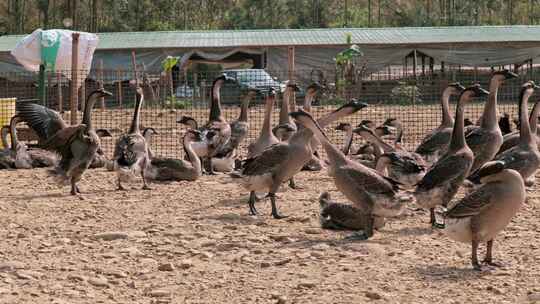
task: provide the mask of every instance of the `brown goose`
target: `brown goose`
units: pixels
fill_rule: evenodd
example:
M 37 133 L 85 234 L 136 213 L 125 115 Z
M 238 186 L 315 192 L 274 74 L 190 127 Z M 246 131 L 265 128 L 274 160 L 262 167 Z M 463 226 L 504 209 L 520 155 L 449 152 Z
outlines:
M 227 144 L 231 137 L 231 128 L 229 124 L 222 115 L 221 110 L 221 99 L 220 94 L 222 85 L 226 82 L 231 82 L 235 80 L 224 74 L 214 80 L 212 87 L 212 94 L 209 118 L 208 122 L 201 128 L 201 132 L 203 135 L 203 139 L 207 146 L 207 154 L 205 158 L 208 164 L 208 174 L 214 174 L 214 168 L 212 158 Z
M 461 242 L 471 243 L 472 247 L 471 263 L 475 270 L 481 270 L 481 266 L 478 260 L 477 253 L 478 246 L 482 242 L 487 242 L 487 249 L 484 261 L 487 265 L 500 266 L 493 262 L 492 251 L 494 239 L 498 233 L 504 229 L 510 222 L 512 218 L 518 211 L 527 197 L 523 180 L 519 173 L 511 169 L 504 169 L 508 166 L 499 160 L 486 163 L 477 173 L 483 185 L 472 192 L 454 205 L 445 212 L 445 234 L 452 239 Z
M 89 168 L 93 169 L 98 168 L 102 168 L 108 166 L 113 167 L 112 161 L 108 159 L 104 152 L 101 148 L 101 145 L 96 152 L 96 154 Z M 112 137 L 112 135 L 109 130 L 105 129 L 96 129 L 96 133 L 100 139 L 100 140 L 105 137 Z
M 492 160 L 499 150 L 503 141 L 503 137 L 497 121 L 498 114 L 497 107 L 497 96 L 498 88 L 508 79 L 517 78 L 518 76 L 514 73 L 507 70 L 499 71 L 494 73 L 490 81 L 489 91 L 490 89 L 489 97 L 481 117 L 479 126 L 473 126 L 469 127 L 465 135 L 467 144 L 473 152 L 474 156 L 474 162 L 469 173 L 473 173 L 478 169 L 486 162 Z
M 202 174 L 200 159 L 192 148 L 192 143 L 201 140 L 201 134 L 198 130 L 188 129 L 183 138 L 183 147 L 189 161 L 179 159 L 155 157 L 149 148 L 149 153 L 151 160 L 147 166 L 145 173 L 147 179 L 161 181 L 180 181 L 184 180 L 189 181 L 196 181 Z M 148 143 L 150 143 L 152 134 L 156 134 L 155 130 L 151 128 L 144 129 L 143 135 Z
M 338 230 L 366 230 L 366 224 L 370 222 L 369 218 L 363 210 L 357 207 L 343 203 L 339 203 L 332 201 L 329 192 L 324 192 L 319 196 L 320 211 L 319 216 L 321 227 L 325 229 Z M 373 226 L 374 229 L 378 229 L 384 226 L 385 222 L 383 217 L 375 217 Z
M 415 152 L 421 155 L 425 159 L 428 164 L 432 164 L 436 162 L 440 156 L 444 154 L 450 142 L 454 121 L 454 120 L 449 111 L 449 103 L 451 95 L 458 95 L 465 89 L 460 83 L 452 83 L 443 92 L 441 102 L 441 110 L 442 116 L 440 125 L 425 136 L 420 145 L 416 148 Z
M 330 142 L 319 125 L 311 116 L 308 112 L 301 110 L 290 114 L 296 121 L 300 123 L 313 132 L 315 136 L 319 139 L 326 152 L 329 162 L 328 174 L 335 179 L 334 180 L 337 189 L 345 195 L 354 205 L 364 212 L 366 226 L 364 231 L 367 239 L 373 235 L 374 221 L 375 217 L 391 217 L 398 216 L 403 211 L 404 202 L 408 199 L 398 191 L 397 184 L 391 180 L 384 177 L 374 170 L 360 164 L 349 159 L 338 149 Z
M 363 125 L 353 131 L 360 135 L 375 146 L 379 150 L 385 152 L 381 155 L 378 154 L 376 160 L 376 169 L 381 175 L 386 175 L 407 187 L 412 187 L 418 183 L 423 177 L 426 172 L 426 165 L 423 159 L 420 155 L 413 152 L 409 152 L 403 149 L 397 149 L 386 143 L 372 130 L 364 126 Z M 399 142 L 401 135 L 398 135 L 396 142 Z M 398 130 L 398 134 L 402 134 L 402 132 Z
M 94 130 L 91 117 L 93 107 L 99 98 L 113 95 L 103 89 L 99 89 L 92 92 L 88 97 L 81 124 L 67 127 L 67 124 L 60 119 L 50 119 L 58 114 L 49 115 L 52 110 L 46 109 L 45 107 L 29 103 L 20 103 L 18 112 L 22 119 L 38 134 L 43 134 L 40 137 L 45 139 L 42 144 L 43 148 L 60 154 L 61 159 L 55 170 L 51 173 L 55 175 L 58 181 L 63 183 L 68 182 L 71 184 L 71 194 L 74 195 L 81 192 L 76 185 L 94 158 L 96 152 L 101 144 L 98 136 Z
M 249 131 L 248 114 L 250 101 L 255 97 L 259 90 L 251 87 L 247 89 L 247 90 L 241 104 L 241 110 L 238 119 L 230 123 L 231 133 L 231 137 L 229 141 L 222 150 L 217 154 L 228 154 L 237 149 L 247 136 Z
M 281 141 L 286 141 L 298 130 L 294 122 L 289 116 L 291 100 L 293 96 L 293 92 L 299 90 L 298 85 L 294 84 L 288 82 L 284 92 L 279 115 L 279 122 L 278 126 L 274 127 L 272 130 L 275 136 Z
M 265 149 L 270 146 L 280 142 L 278 138 L 273 134 L 271 129 L 273 108 L 275 100 L 275 91 L 273 88 L 269 90 L 268 95 L 265 100 L 265 108 L 264 119 L 260 134 L 256 141 L 249 144 L 247 149 L 248 151 L 247 158 L 250 158 L 261 153 Z
M 336 126 L 335 130 L 337 130 L 345 132 L 344 147 L 343 145 L 342 151 L 344 155 L 348 155 L 352 151 L 350 150 L 356 151 L 355 147 L 353 147 L 353 135 L 354 137 L 353 129 L 350 123 L 341 123 L 337 126 Z
M 208 154 L 208 146 L 206 140 L 202 137 L 201 140 L 193 142 L 192 143 L 192 147 L 195 152 L 198 156 L 198 157 L 203 158 L 207 156 Z M 198 126 L 198 122 L 193 118 L 188 116 L 182 116 L 180 120 L 176 122 L 185 125 L 191 129 L 193 130 L 197 130 L 201 131 Z
M 474 97 L 478 97 L 490 94 L 478 85 L 474 85 L 464 90 L 461 94 L 456 108 L 455 121 L 450 144 L 447 151 L 427 172 L 417 186 L 415 190 L 416 202 L 422 207 L 430 210 L 430 223 L 434 226 L 436 225 L 435 216 L 435 207 L 439 205 L 446 206 L 455 195 L 469 172 L 473 162 L 474 157 L 472 151 L 467 145 L 464 134 L 464 120 L 463 115 L 465 105 Z
M 309 129 L 301 128 L 286 142 L 280 142 L 269 147 L 259 154 L 245 160 L 239 176 L 235 174 L 233 177 L 241 178 L 241 183 L 250 193 L 249 206 L 251 214 L 255 215 L 257 212 L 255 205 L 256 198 L 255 191 L 267 191 L 271 201 L 273 217 L 277 219 L 284 218 L 278 212 L 275 195 L 282 183 L 289 180 L 302 169 L 303 166 L 311 159 L 312 153 L 310 142 L 313 134 Z M 319 124 L 324 127 L 336 121 L 341 118 L 354 113 L 367 105 L 354 101 L 343 106 L 331 113 L 319 119 Z
M 511 128 L 510 117 L 508 113 L 503 113 L 503 116 L 499 118 L 498 124 L 500 129 L 503 135 L 503 137 L 508 134 L 513 132 L 512 131 Z M 504 140 L 503 143 L 504 145 Z
M 320 145 L 320 144 L 317 138 L 313 137 L 311 141 L 311 147 L 313 151 L 313 155 L 311 160 L 304 166 L 303 170 L 312 171 L 320 171 L 323 167 L 323 163 L 320 157 L 319 153 L 317 149 Z M 312 113 L 312 106 L 313 102 L 317 94 L 322 87 L 319 83 L 315 82 L 311 84 L 306 88 L 306 93 L 304 101 L 303 109 L 309 113 Z M 291 111 L 295 111 L 294 107 Z
M 533 107 L 529 116 L 529 123 L 533 137 L 535 136 L 538 143 L 540 146 L 540 128 L 538 128 L 538 116 L 540 113 L 540 100 L 535 102 Z M 498 153 L 498 155 L 507 150 L 519 144 L 520 140 L 520 134 L 519 130 L 518 131 L 507 134 L 503 136 L 503 143 Z M 519 128 L 519 123 L 517 127 Z
M 11 121 L 10 129 L 11 139 L 12 144 L 11 147 L 16 159 L 15 163 L 15 167 L 19 169 L 42 168 L 55 166 L 58 162 L 58 155 L 50 151 L 38 148 L 28 148 L 25 144 L 18 141 L 17 131 L 16 127 L 17 123 L 22 122 L 22 119 L 18 116 L 14 116 Z
M 519 114 L 520 120 L 520 135 L 518 145 L 511 148 L 498 155 L 494 160 L 504 162 L 504 169 L 513 169 L 520 173 L 522 177 L 527 183 L 532 185 L 534 179 L 529 181 L 529 178 L 534 178 L 534 174 L 540 165 L 540 153 L 538 149 L 536 133 L 532 133 L 527 116 L 528 105 L 527 100 L 534 94 L 534 90 L 540 88 L 532 81 L 530 81 L 525 83 L 522 87 L 520 94 Z M 473 183 L 480 184 L 480 177 L 478 173 L 473 173 L 469 178 Z
M 149 190 L 144 172 L 149 161 L 148 152 L 148 147 L 145 139 L 140 130 L 140 115 L 141 109 L 144 99 L 143 93 L 141 88 L 137 86 L 136 93 L 136 100 L 133 117 L 130 128 L 127 133 L 118 138 L 113 155 L 114 167 L 117 173 L 118 190 L 126 190 L 122 185 L 122 181 L 126 181 L 131 179 L 138 174 L 140 174 L 143 181 L 143 185 L 142 189 Z

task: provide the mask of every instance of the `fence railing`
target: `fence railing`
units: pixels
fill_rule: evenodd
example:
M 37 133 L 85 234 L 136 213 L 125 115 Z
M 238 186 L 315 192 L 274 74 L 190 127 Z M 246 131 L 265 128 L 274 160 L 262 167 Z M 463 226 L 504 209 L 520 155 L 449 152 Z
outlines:
M 371 104 L 367 108 L 345 120 L 356 126 L 364 118 L 380 123 L 391 117 L 403 121 L 405 146 L 411 149 L 416 146 L 426 132 L 437 126 L 440 120 L 440 110 L 439 103 L 442 91 L 450 82 L 459 81 L 465 86 L 477 82 L 487 89 L 491 70 L 448 68 L 444 71 L 423 72 L 413 75 L 402 67 L 390 67 L 371 75 L 361 75 L 352 81 L 335 78 L 335 71 L 295 71 L 295 77 L 301 89 L 296 95 L 297 104 L 302 105 L 305 94 L 305 87 L 312 81 L 317 81 L 325 86 L 314 101 L 313 114 L 318 117 L 332 110 L 352 97 Z M 183 157 L 181 138 L 185 127 L 176 122 L 184 115 L 192 116 L 202 124 L 207 120 L 212 81 L 224 71 L 190 71 L 155 74 L 139 72 L 139 83 L 143 89 L 145 100 L 141 123 L 143 127 L 152 127 L 158 131 L 152 142 L 152 147 L 157 155 L 172 157 Z M 108 128 L 114 137 L 102 139 L 103 148 L 108 155 L 112 155 L 115 139 L 129 128 L 135 97 L 134 74 L 131 70 L 91 72 L 79 89 L 78 118 L 82 116 L 80 111 L 84 108 L 86 96 L 93 90 L 102 87 L 111 92 L 112 96 L 99 101 L 93 113 L 93 120 L 96 128 Z M 237 81 L 223 86 L 221 93 L 224 115 L 229 122 L 238 117 L 240 111 L 239 104 L 248 87 L 257 87 L 261 92 L 252 102 L 249 111 L 250 132 L 247 139 L 240 148 L 240 155 L 245 154 L 247 144 L 258 136 L 264 116 L 264 95 L 272 86 L 278 93 L 283 90 L 288 71 L 264 70 L 230 70 L 225 72 Z M 17 98 L 18 102 L 29 99 L 58 111 L 69 121 L 71 101 L 71 81 L 60 73 L 45 73 L 45 99 L 38 100 L 37 73 L 4 73 L 0 71 L 0 98 Z M 536 69 L 520 71 L 520 79 L 507 81 L 499 91 L 499 112 L 509 113 L 512 118 L 517 118 L 517 100 L 520 86 L 526 80 L 540 79 L 540 69 Z M 483 103 L 477 102 L 467 107 L 466 116 L 474 122 L 482 111 Z M 343 145 L 344 135 L 330 127 L 326 131 L 337 145 Z M 281 97 L 279 93 L 273 113 L 273 123 L 277 123 Z M 0 102 L 0 116 L 9 111 Z

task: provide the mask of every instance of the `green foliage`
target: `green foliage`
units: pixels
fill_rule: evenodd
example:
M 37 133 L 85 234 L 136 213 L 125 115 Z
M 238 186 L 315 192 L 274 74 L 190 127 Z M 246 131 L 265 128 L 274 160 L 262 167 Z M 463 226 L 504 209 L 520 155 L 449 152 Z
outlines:
M 406 104 L 417 103 L 422 102 L 420 89 L 415 85 L 411 85 L 404 82 L 399 82 L 398 86 L 394 87 L 391 92 L 392 103 L 399 104 Z
M 166 98 L 166 105 L 167 105 L 175 109 L 183 109 L 192 108 L 193 104 L 191 99 L 178 98 L 174 96 L 170 97 L 170 96 Z

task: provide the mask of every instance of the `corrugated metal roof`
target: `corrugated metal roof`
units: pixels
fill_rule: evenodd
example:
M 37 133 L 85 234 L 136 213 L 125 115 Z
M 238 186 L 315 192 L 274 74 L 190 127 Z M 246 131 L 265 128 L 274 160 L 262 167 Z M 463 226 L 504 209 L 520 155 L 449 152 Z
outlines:
M 97 50 L 175 48 L 208 48 L 231 47 L 259 47 L 317 45 L 344 45 L 347 32 L 352 35 L 352 42 L 360 45 L 365 44 L 387 45 L 404 44 L 412 45 L 450 43 L 491 43 L 514 42 L 540 42 L 540 26 L 465 26 L 463 27 L 432 27 L 376 28 L 305 29 L 240 30 L 214 31 L 179 31 L 157 32 L 129 32 L 99 33 L 100 41 Z M 18 35 L 0 37 L 0 52 L 9 51 L 24 36 Z

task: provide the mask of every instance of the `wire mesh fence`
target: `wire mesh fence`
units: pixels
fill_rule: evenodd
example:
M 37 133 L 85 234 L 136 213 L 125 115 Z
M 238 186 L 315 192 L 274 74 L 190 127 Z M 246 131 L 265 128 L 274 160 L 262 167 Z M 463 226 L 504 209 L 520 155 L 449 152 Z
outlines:
M 401 121 L 404 128 L 404 146 L 412 150 L 419 142 L 425 133 L 438 125 L 441 118 L 439 105 L 442 91 L 449 83 L 458 81 L 466 86 L 477 82 L 487 89 L 492 69 L 479 69 L 459 67 L 449 67 L 416 71 L 406 66 L 393 66 L 369 75 L 359 74 L 352 78 L 338 78 L 335 70 L 330 71 L 314 70 L 307 71 L 297 70 L 294 75 L 300 88 L 295 97 L 298 105 L 302 107 L 306 94 L 306 87 L 312 82 L 318 82 L 324 86 L 313 102 L 312 113 L 316 118 L 330 112 L 351 98 L 355 98 L 368 103 L 369 107 L 343 120 L 355 126 L 366 118 L 379 124 L 389 118 L 395 118 Z M 192 69 L 187 71 L 155 74 L 138 72 L 137 82 L 143 89 L 145 102 L 141 118 L 142 127 L 153 127 L 157 132 L 152 141 L 152 148 L 156 155 L 171 157 L 183 157 L 182 134 L 186 127 L 176 122 L 184 115 L 194 117 L 200 124 L 207 122 L 213 80 L 224 73 L 235 79 L 234 83 L 226 83 L 221 90 L 221 100 L 224 117 L 230 122 L 238 118 L 240 111 L 240 104 L 249 87 L 258 88 L 259 92 L 251 102 L 248 114 L 250 127 L 249 136 L 239 148 L 239 155 L 245 155 L 248 143 L 256 139 L 259 134 L 264 117 L 264 99 L 269 89 L 274 88 L 278 94 L 272 115 L 273 125 L 277 124 L 285 81 L 290 75 L 287 70 L 233 70 L 197 71 Z M 77 118 L 80 122 L 88 94 L 101 86 L 113 95 L 97 101 L 93 113 L 94 128 L 106 128 L 112 133 L 113 138 L 101 138 L 104 152 L 111 157 L 117 137 L 127 131 L 131 122 L 135 100 L 135 74 L 132 70 L 103 71 L 92 71 L 80 87 Z M 60 112 L 66 121 L 70 122 L 71 104 L 71 81 L 60 72 L 45 74 L 44 98 L 40 98 L 37 73 L 0 73 L 0 124 L 7 124 L 13 112 L 10 98 L 16 98 L 17 102 L 35 102 Z M 524 81 L 538 79 L 540 68 L 519 69 L 520 78 L 507 81 L 498 92 L 499 112 L 509 114 L 511 118 L 517 118 L 517 100 L 520 86 Z M 482 112 L 484 102 L 478 101 L 466 107 L 466 117 L 475 122 Z M 332 125 L 326 131 L 336 145 L 342 146 L 345 135 Z M 33 141 L 36 137 L 24 136 L 26 140 Z M 23 125 L 20 132 L 29 134 Z M 87 73 L 79 72 L 82 80 Z M 452 99 L 452 111 L 456 102 Z

